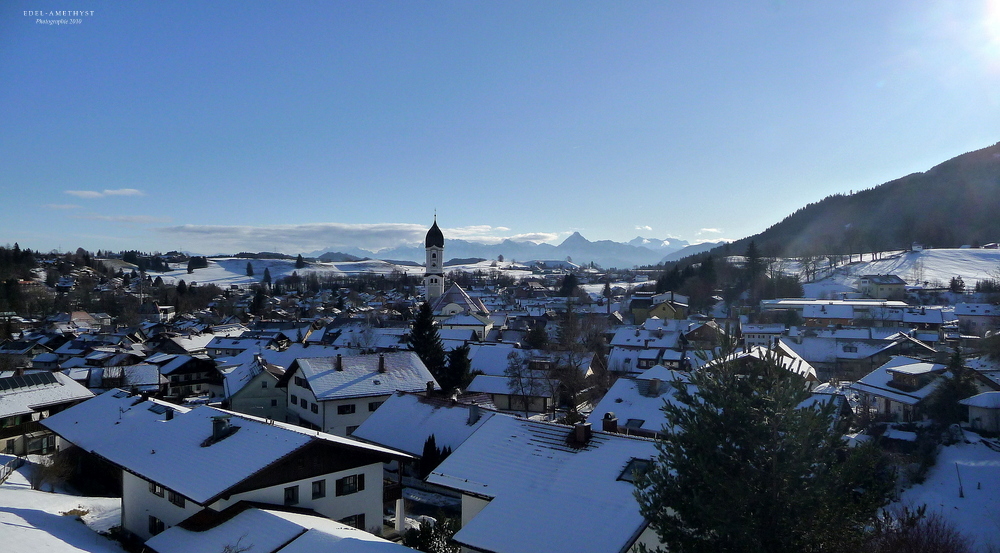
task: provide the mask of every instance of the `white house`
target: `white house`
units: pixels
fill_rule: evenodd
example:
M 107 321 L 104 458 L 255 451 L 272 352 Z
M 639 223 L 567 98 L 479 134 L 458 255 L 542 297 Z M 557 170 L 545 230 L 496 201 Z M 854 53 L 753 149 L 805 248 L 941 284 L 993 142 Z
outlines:
M 204 406 L 191 410 L 119 391 L 108 392 L 44 420 L 43 424 L 68 442 L 122 468 L 122 529 L 145 540 L 207 508 L 217 512 L 241 501 L 308 508 L 324 516 L 360 528 L 381 525 L 383 505 L 383 462 L 410 458 L 406 454 L 344 438 Z
M 288 415 L 291 422 L 340 436 L 348 436 L 392 394 L 398 391 L 415 392 L 441 389 L 434 377 L 413 351 L 380 354 L 297 359 L 284 374 L 278 385 L 286 388 L 288 399 Z

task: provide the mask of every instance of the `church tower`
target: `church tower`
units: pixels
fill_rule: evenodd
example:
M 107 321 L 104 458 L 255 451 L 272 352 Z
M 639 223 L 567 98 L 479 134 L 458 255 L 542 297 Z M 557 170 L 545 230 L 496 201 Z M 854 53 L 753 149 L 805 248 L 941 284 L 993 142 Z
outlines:
M 444 276 L 443 267 L 444 237 L 437 224 L 435 215 L 433 226 L 428 231 L 425 238 L 425 245 L 426 255 L 424 283 L 425 291 L 425 298 L 427 302 L 431 302 L 444 294 Z

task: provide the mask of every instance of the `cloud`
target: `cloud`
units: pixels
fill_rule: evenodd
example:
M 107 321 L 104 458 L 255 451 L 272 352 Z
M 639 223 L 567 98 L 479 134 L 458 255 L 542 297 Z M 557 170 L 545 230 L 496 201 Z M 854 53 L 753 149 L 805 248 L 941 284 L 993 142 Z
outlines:
M 652 227 L 648 226 L 649 225 L 645 225 L 643 226 L 637 226 L 636 225 L 635 230 L 640 231 L 653 231 Z
M 64 193 L 82 198 L 99 198 L 109 196 L 144 196 L 145 194 L 138 189 L 124 188 L 114 190 L 106 189 L 102 191 L 82 190 L 66 190 Z
M 399 246 L 422 244 L 428 226 L 421 224 L 393 223 L 369 224 L 317 223 L 315 224 L 254 226 L 184 225 L 157 228 L 157 232 L 177 242 L 180 247 L 206 252 L 268 251 L 297 252 L 359 248 L 374 252 Z M 459 239 L 468 241 L 495 244 L 507 239 L 519 241 L 552 241 L 558 238 L 558 233 L 533 233 L 508 235 L 506 227 L 492 227 L 488 225 L 472 226 L 441 229 L 447 239 Z
M 720 229 L 712 228 L 701 228 L 698 232 L 699 235 L 704 234 L 712 233 L 713 234 L 718 234 L 722 232 Z
M 157 223 L 168 223 L 172 220 L 170 218 L 139 215 L 117 215 L 113 216 L 93 214 L 76 216 L 73 218 L 92 220 L 111 222 L 126 223 L 150 224 Z
M 82 198 L 97 198 L 102 197 L 102 193 L 94 191 L 74 190 L 66 190 L 65 193 L 71 195 L 76 196 Z
M 59 210 L 65 210 L 76 209 L 81 208 L 81 206 L 74 204 L 44 204 L 43 207 L 48 209 Z

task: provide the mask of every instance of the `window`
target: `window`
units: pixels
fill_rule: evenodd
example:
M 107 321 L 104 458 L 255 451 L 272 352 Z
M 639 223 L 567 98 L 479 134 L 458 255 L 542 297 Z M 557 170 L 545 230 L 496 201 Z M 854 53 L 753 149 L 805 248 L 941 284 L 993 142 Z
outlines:
M 337 409 L 338 415 L 344 415 L 351 414 L 355 413 L 355 404 L 346 404 L 344 405 L 339 405 Z
M 338 521 L 346 525 L 351 526 L 355 528 L 365 530 L 365 514 L 361 513 L 344 518 Z
M 183 496 L 173 491 L 169 491 L 168 496 L 168 500 L 172 503 L 178 506 L 183 508 L 185 505 L 185 500 Z
M 160 497 L 164 497 L 164 488 L 161 486 L 151 481 L 149 484 L 149 492 Z
M 300 406 L 304 409 L 308 408 L 308 401 L 304 398 L 300 398 Z
M 325 497 L 326 492 L 325 487 L 325 480 L 320 480 L 312 482 L 312 499 L 317 499 Z
M 275 399 L 271 399 L 271 407 L 276 407 L 277 405 L 277 400 Z
M 651 468 L 652 462 L 647 459 L 639 459 L 633 458 L 625 468 L 617 480 L 620 480 L 634 483 L 636 478 L 642 476 Z
M 299 503 L 299 486 L 293 486 L 284 488 L 284 505 L 293 505 Z
M 294 405 L 298 403 L 298 399 L 296 395 L 294 394 L 290 395 L 291 403 Z
M 374 402 L 369 402 L 368 407 L 368 411 L 372 412 L 376 411 L 381 404 L 382 406 L 383 401 L 376 401 Z
M 306 382 L 300 377 L 295 375 L 294 380 L 295 385 L 300 386 L 304 386 L 304 382 Z
M 179 378 L 181 378 L 177 375 L 173 375 L 169 378 L 172 383 L 176 383 L 179 382 Z
M 164 523 L 160 520 L 153 516 L 148 516 L 148 529 L 150 534 L 154 536 L 162 532 L 165 528 Z
M 346 429 L 346 433 L 349 437 L 350 436 L 356 431 L 359 426 L 357 425 L 353 425 L 351 426 L 347 426 Z
M 641 428 L 645 421 L 646 420 L 640 419 L 628 419 L 624 427 L 635 429 Z
M 267 389 L 268 387 L 268 382 L 266 381 L 262 381 L 261 384 L 261 389 Z
M 311 403 L 310 409 L 312 413 L 317 414 L 318 412 L 318 405 L 314 403 L 312 405 Z
M 856 346 L 849 346 L 845 345 L 843 348 L 844 353 L 845 352 L 851 353 L 855 353 L 859 350 Z
M 364 490 L 364 474 L 355 475 L 349 476 L 336 480 L 336 496 L 348 495 L 354 493 Z

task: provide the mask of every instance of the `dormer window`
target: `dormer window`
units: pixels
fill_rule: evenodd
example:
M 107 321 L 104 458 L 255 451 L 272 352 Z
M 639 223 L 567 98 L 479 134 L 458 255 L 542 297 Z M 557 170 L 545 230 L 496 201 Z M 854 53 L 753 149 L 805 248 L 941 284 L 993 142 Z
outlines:
M 649 471 L 652 466 L 652 462 L 648 459 L 641 459 L 633 458 L 624 469 L 618 479 L 619 480 L 634 483 L 638 477 L 639 479 Z

